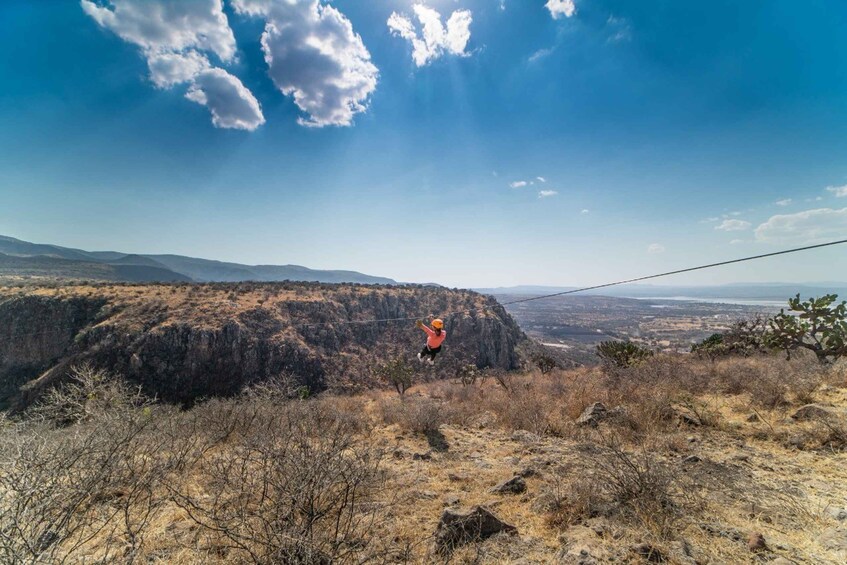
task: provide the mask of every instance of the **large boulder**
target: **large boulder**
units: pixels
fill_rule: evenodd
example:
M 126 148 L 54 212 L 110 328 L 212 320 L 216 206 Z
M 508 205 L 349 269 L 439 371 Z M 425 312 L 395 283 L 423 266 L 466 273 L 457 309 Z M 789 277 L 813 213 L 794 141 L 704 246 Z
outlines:
M 476 506 L 468 510 L 446 509 L 442 515 L 435 534 L 436 549 L 441 553 L 450 552 L 455 548 L 471 542 L 481 541 L 501 532 L 517 534 L 516 528 L 500 519 L 488 509 L 482 506 Z

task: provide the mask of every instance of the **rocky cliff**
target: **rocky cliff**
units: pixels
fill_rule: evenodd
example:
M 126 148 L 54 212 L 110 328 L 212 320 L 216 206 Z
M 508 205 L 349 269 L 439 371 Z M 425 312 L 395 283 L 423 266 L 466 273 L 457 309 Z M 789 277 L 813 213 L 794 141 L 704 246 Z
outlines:
M 246 386 L 269 379 L 281 379 L 312 390 L 361 388 L 378 384 L 373 372 L 380 361 L 402 354 L 411 361 L 424 342 L 424 334 L 409 321 L 367 322 L 395 318 L 443 316 L 449 336 L 437 369 L 420 368 L 419 380 L 451 376 L 453 367 L 462 364 L 513 369 L 520 363 L 515 348 L 525 338 L 513 320 L 493 299 L 468 291 L 413 286 L 395 287 L 301 283 L 234 284 L 73 285 L 50 288 L 0 288 L 0 406 L 19 408 L 30 404 L 40 393 L 66 377 L 69 367 L 86 362 L 120 374 L 141 385 L 145 392 L 171 402 L 190 403 L 201 397 L 236 394 Z

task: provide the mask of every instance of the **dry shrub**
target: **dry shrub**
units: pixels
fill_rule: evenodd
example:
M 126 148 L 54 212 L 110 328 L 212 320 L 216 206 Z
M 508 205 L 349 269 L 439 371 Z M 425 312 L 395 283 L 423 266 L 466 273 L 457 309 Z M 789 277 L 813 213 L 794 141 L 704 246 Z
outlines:
M 440 401 L 423 397 L 408 397 L 404 398 L 384 399 L 379 405 L 379 409 L 383 422 L 387 424 L 395 424 L 405 431 L 426 435 L 438 431 L 439 427 L 449 421 L 449 406 Z
M 56 390 L 48 398 L 56 404 L 42 403 L 33 414 L 38 417 L 6 426 L 0 435 L 0 561 L 5 563 L 74 561 L 87 554 L 88 561 L 105 562 L 118 558 L 130 563 L 139 558 L 148 525 L 154 512 L 165 502 L 158 489 L 171 473 L 183 466 L 191 450 L 173 449 L 168 423 L 174 412 L 149 405 L 140 399 L 136 391 L 108 375 L 85 368 L 76 371 L 73 382 Z M 90 546 L 98 541 L 99 552 L 93 557 Z
M 205 531 L 211 535 L 214 544 L 230 559 L 251 561 L 255 563 L 310 563 L 359 562 L 374 558 L 378 552 L 370 532 L 380 516 L 383 476 L 380 470 L 381 454 L 359 440 L 349 421 L 320 402 L 304 402 L 281 405 L 253 400 L 230 401 L 241 406 L 231 412 L 238 421 L 228 439 L 228 448 L 211 452 L 197 462 L 195 472 L 202 483 L 198 488 L 176 487 L 172 489 L 175 502 Z
M 503 391 L 488 398 L 490 410 L 496 415 L 498 425 L 507 430 L 525 430 L 540 435 L 550 433 L 561 435 L 563 424 L 557 404 L 557 399 L 551 396 L 539 387 L 530 382 L 524 382 L 508 391 Z
M 605 509 L 605 504 L 598 483 L 583 476 L 578 476 L 571 480 L 564 479 L 561 472 L 546 484 L 544 495 L 549 500 L 546 521 L 552 527 L 564 530 L 571 526 L 582 523 L 591 518 L 601 515 Z
M 729 394 L 737 394 L 748 393 L 755 405 L 766 409 L 772 409 L 786 405 L 791 401 L 795 403 L 804 404 L 813 400 L 812 394 L 827 378 L 827 368 L 820 366 L 812 355 L 798 355 L 789 361 L 777 356 L 764 356 L 752 358 L 731 358 L 714 363 L 714 391 Z
M 573 469 L 565 469 L 563 475 L 549 483 L 547 493 L 553 497 L 548 518 L 551 525 L 565 527 L 579 523 L 596 516 L 617 517 L 647 528 L 661 536 L 671 536 L 676 521 L 683 515 L 684 496 L 680 476 L 670 468 L 659 461 L 650 451 L 643 447 L 630 452 L 621 446 L 617 438 L 603 438 L 602 444 L 587 444 L 583 450 L 581 462 Z
M 70 368 L 67 382 L 48 391 L 42 400 L 29 411 L 27 417 L 33 419 L 41 418 L 59 426 L 85 422 L 94 419 L 119 419 L 124 413 L 153 404 L 153 400 L 143 395 L 138 386 L 132 387 L 122 379 L 86 364 Z

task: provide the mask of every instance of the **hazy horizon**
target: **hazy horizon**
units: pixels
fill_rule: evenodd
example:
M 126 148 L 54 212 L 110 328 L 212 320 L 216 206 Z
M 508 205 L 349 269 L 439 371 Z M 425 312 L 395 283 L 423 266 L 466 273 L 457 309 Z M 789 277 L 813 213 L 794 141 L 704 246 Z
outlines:
M 249 264 L 296 264 L 315 269 L 350 270 L 407 281 L 467 287 L 591 285 L 847 237 L 847 45 L 843 32 L 847 4 L 833 0 L 801 6 L 785 0 L 764 3 L 595 0 L 419 0 L 294 0 L 109 0 L 61 2 L 9 0 L 0 4 L 0 46 L 9 55 L 0 60 L 0 232 L 23 240 L 91 250 L 113 249 L 129 253 L 169 253 Z M 658 284 L 680 285 L 847 280 L 845 248 L 837 247 L 669 278 Z

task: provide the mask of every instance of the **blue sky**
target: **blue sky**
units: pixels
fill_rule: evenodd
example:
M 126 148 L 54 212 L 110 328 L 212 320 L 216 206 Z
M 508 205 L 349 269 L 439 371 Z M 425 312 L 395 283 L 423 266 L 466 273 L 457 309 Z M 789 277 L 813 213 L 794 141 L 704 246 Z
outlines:
M 0 5 L 0 234 L 89 249 L 176 253 L 250 263 L 295 263 L 317 268 L 348 268 L 408 281 L 435 281 L 454 286 L 593 284 L 847 236 L 847 4 L 841 1 L 732 1 L 492 0 L 368 1 L 223 0 L 108 0 L 90 1 L 6 0 Z M 670 279 L 666 283 L 847 280 L 846 249 L 834 249 Z M 263 43 L 265 29 L 282 30 Z

